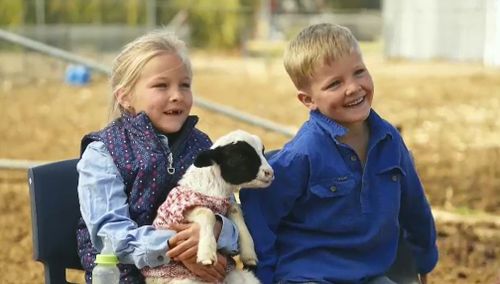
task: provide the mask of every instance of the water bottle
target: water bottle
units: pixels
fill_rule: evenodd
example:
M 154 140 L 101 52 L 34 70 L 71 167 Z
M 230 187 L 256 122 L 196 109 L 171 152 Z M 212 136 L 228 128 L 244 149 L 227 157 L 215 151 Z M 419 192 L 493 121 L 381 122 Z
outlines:
M 117 256 L 113 252 L 111 242 L 106 238 L 104 238 L 104 245 L 101 253 L 96 256 L 95 264 L 96 264 L 92 272 L 92 284 L 118 284 L 120 277 L 120 272 L 117 266 L 119 262 Z

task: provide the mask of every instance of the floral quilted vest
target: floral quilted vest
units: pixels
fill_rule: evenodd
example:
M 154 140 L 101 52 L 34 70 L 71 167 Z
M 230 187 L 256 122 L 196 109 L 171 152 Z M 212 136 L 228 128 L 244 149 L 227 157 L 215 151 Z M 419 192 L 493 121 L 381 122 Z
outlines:
M 170 148 L 162 143 L 146 114 L 141 113 L 135 116 L 124 115 L 100 131 L 91 133 L 83 137 L 81 145 L 81 154 L 85 150 L 88 144 L 94 141 L 100 141 L 104 143 L 120 173 L 123 178 L 128 199 L 131 219 L 135 221 L 139 226 L 146 225 L 151 225 L 156 215 L 158 207 L 164 202 L 170 190 L 175 187 L 187 168 L 192 164 L 198 153 L 210 147 L 211 142 L 207 135 L 195 128 L 198 118 L 194 116 L 189 116 Z M 92 246 L 89 233 L 83 220 L 80 219 L 77 230 L 78 251 L 83 267 L 86 271 L 86 281 L 90 282 L 91 272 L 94 266 L 94 261 L 98 251 Z M 121 278 L 120 283 L 144 283 L 144 279 L 138 269 L 133 265 L 120 264 Z

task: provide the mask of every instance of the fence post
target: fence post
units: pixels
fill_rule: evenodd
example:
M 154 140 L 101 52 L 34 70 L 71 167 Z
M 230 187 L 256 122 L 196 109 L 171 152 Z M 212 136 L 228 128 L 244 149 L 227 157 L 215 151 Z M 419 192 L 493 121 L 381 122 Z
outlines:
M 147 18 L 146 23 L 148 28 L 155 28 L 156 26 L 156 9 L 157 5 L 156 0 L 147 0 L 146 4 Z

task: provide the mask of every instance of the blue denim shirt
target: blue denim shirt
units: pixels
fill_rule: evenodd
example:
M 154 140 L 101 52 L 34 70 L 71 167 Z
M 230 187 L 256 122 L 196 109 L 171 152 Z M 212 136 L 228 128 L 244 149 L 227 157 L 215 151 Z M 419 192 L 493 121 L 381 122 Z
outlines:
M 436 232 L 431 210 L 408 150 L 397 130 L 381 118 L 372 110 L 369 116 L 370 137 L 366 162 L 364 167 L 351 147 L 339 141 L 337 137 L 345 135 L 347 129 L 317 112 L 311 112 L 310 118 L 288 144 L 269 161 L 275 172 L 275 180 L 269 188 L 262 190 L 243 190 L 240 194 L 245 220 L 254 239 L 258 260 L 257 275 L 264 284 L 279 282 L 362 283 L 375 276 L 384 274 L 395 259 L 397 249 L 400 226 L 404 229 L 407 240 L 411 243 L 420 273 L 428 273 L 437 263 Z
M 112 236 L 112 245 L 121 263 L 128 264 L 134 264 L 139 268 L 146 266 L 153 267 L 170 262 L 166 254 L 168 250 L 167 240 L 174 235 L 175 231 L 165 230 L 156 230 L 151 226 L 139 226 L 130 218 L 127 197 L 123 180 L 103 142 L 96 141 L 89 144 L 83 154 L 77 166 L 79 176 L 78 191 L 82 216 L 89 230 L 92 243 L 98 250 L 102 250 L 101 236 Z M 222 229 L 218 241 L 218 248 L 227 253 L 233 255 L 238 252 L 238 233 L 234 224 L 224 217 L 220 216 L 223 222 Z M 161 142 L 169 144 L 166 136 L 160 135 Z

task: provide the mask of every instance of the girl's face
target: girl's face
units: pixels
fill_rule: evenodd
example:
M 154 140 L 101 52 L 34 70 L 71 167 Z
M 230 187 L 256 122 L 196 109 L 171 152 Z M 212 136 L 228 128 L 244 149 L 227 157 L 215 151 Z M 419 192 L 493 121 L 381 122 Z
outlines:
M 144 111 L 147 115 L 156 129 L 165 134 L 174 133 L 180 130 L 188 116 L 193 102 L 191 87 L 191 83 L 192 79 L 190 73 L 178 55 L 170 53 L 162 53 L 152 58 L 144 67 L 137 82 L 129 94 L 125 94 L 122 106 L 128 111 L 134 114 Z
M 364 122 L 368 116 L 370 111 L 373 98 L 374 87 L 372 79 L 364 64 L 360 52 L 355 52 L 330 62 L 321 64 L 316 68 L 308 88 L 299 91 L 299 100 L 311 110 L 318 110 L 324 115 L 344 126 L 348 128 L 360 122 Z

